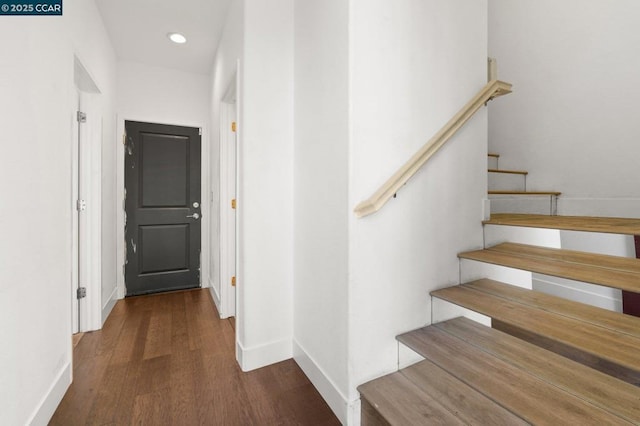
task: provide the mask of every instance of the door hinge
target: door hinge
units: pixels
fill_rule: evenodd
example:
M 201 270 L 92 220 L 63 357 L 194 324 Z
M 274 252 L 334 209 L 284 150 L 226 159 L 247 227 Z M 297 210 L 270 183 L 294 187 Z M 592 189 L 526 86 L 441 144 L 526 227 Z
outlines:
M 81 287 L 77 288 L 77 299 L 81 299 L 86 297 L 87 293 L 87 291 L 86 287 Z
M 236 278 L 234 275 L 231 279 L 231 284 L 234 288 L 236 285 Z
M 232 209 L 236 209 L 237 205 L 237 203 L 236 199 L 232 199 L 231 202 L 231 207 Z
M 79 123 L 85 123 L 87 119 L 87 114 L 81 111 L 77 111 L 77 113 L 76 118 Z
M 198 132 L 201 137 L 202 133 L 202 128 L 199 128 L 198 131 Z
M 87 205 L 86 200 L 77 199 L 76 207 L 77 211 L 85 211 L 87 207 Z
M 231 123 L 231 128 L 232 132 L 236 132 L 237 130 L 237 124 L 235 121 Z

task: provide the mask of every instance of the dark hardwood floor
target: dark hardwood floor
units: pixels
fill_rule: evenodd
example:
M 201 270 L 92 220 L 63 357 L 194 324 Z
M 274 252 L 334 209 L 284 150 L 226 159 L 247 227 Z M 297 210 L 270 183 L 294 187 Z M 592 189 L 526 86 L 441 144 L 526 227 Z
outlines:
M 220 319 L 207 289 L 187 291 L 129 298 L 119 301 L 102 330 L 85 334 L 74 350 L 74 380 L 52 419 L 50 425 L 115 425 L 134 424 L 157 425 L 337 425 L 341 424 L 294 361 L 290 360 L 247 373 L 242 372 L 236 362 L 234 332 L 230 321 Z

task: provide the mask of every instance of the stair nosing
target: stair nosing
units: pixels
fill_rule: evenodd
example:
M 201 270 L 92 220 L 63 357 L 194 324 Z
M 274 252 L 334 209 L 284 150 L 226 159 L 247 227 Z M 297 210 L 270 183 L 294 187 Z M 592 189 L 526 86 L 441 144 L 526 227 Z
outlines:
M 488 195 L 502 195 L 529 196 L 559 196 L 563 193 L 555 191 L 497 191 L 492 190 L 488 191 Z
M 519 175 L 528 175 L 528 171 L 513 170 L 501 169 L 497 169 L 489 168 L 488 173 L 512 174 Z
M 523 244 L 503 243 L 489 248 L 460 253 L 458 258 L 477 261 L 534 272 L 557 277 L 635 292 L 640 292 L 640 273 L 632 270 L 602 266 L 595 264 L 573 262 L 538 256 L 533 256 L 497 249 L 498 247 L 515 246 L 543 248 L 535 246 L 528 246 Z M 635 259 L 604 255 L 590 254 L 601 259 L 609 258 L 628 259 L 635 262 Z M 575 251 L 560 249 L 553 249 L 558 251 L 571 252 Z M 597 272 L 601 272 L 602 276 L 596 279 Z M 507 258 L 518 262 L 505 261 Z M 567 272 L 566 268 L 576 268 Z M 629 283 L 638 283 L 633 286 Z
M 471 288 L 477 291 L 481 291 L 503 299 L 512 301 L 559 315 L 588 323 L 597 326 L 635 337 L 640 339 L 640 318 L 633 316 L 586 304 L 555 296 L 545 293 L 533 290 L 529 290 L 516 286 L 489 279 L 482 279 L 462 284 L 460 286 Z M 501 286 L 523 294 L 538 295 L 546 300 L 534 303 L 529 299 L 522 297 L 504 294 L 500 294 L 499 289 L 495 291 L 481 286 L 488 284 L 495 286 Z M 564 308 L 556 307 L 560 303 L 571 305 L 586 310 L 591 315 L 578 315 L 574 313 L 567 312 Z M 622 321 L 617 328 L 610 324 L 615 321 Z M 597 319 L 597 315 L 602 315 L 607 318 L 603 321 Z M 554 305 L 541 306 L 546 303 L 554 303 Z
M 626 334 L 617 332 L 571 318 L 566 317 L 550 312 L 537 309 L 511 301 L 506 300 L 468 288 L 458 286 L 437 290 L 430 294 L 435 297 L 490 317 L 495 320 L 507 323 L 545 338 L 560 342 L 576 350 L 586 353 L 636 372 L 640 374 L 640 355 L 632 356 L 625 352 L 626 356 L 620 357 L 614 354 L 627 346 L 635 348 L 640 347 L 640 338 Z M 580 330 L 584 333 L 599 336 L 601 342 L 615 340 L 618 345 L 612 350 L 605 354 L 596 352 L 579 343 L 582 335 L 572 338 L 559 336 L 569 332 L 564 330 L 555 332 L 547 325 L 545 329 L 539 328 L 533 329 L 532 319 L 543 324 L 557 324 L 564 323 L 567 330 Z M 474 305 L 462 302 L 449 294 L 452 290 L 459 292 L 470 292 L 469 297 L 473 296 L 475 301 Z M 527 322 L 518 317 L 509 317 L 499 311 L 499 306 L 508 306 L 511 312 L 527 312 Z M 483 308 L 476 303 L 483 298 L 495 301 L 491 309 Z
M 635 228 L 627 222 L 640 222 L 640 219 L 632 218 L 598 217 L 568 216 L 558 216 L 523 214 L 492 214 L 490 219 L 483 221 L 483 225 L 506 226 L 511 226 L 574 231 L 603 233 L 633 235 L 640 235 L 640 225 Z M 587 222 L 580 224 L 576 224 L 576 222 Z

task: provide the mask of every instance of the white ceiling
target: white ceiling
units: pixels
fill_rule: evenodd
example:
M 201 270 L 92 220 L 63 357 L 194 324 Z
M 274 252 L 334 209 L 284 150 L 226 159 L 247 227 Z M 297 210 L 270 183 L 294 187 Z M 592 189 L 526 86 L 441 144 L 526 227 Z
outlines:
M 231 0 L 95 0 L 119 60 L 140 62 L 145 64 L 182 70 L 195 73 L 208 74 L 211 70 L 213 60 Z M 179 32 L 186 36 L 187 43 L 180 45 L 171 42 L 166 35 L 170 32 Z

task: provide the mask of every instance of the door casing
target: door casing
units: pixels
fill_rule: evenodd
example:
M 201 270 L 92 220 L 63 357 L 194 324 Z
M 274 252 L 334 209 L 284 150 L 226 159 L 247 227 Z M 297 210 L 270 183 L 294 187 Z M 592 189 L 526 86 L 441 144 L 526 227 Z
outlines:
M 231 199 L 238 199 L 237 186 L 238 168 L 237 155 L 240 136 L 240 127 L 238 123 L 237 80 L 234 76 L 220 104 L 220 199 L 220 216 L 219 265 L 220 295 L 213 293 L 221 318 L 227 318 L 236 315 L 236 288 L 232 284 L 231 278 L 235 276 L 238 283 L 237 250 L 237 209 L 241 207 L 241 201 L 237 201 L 235 209 L 231 208 Z M 236 131 L 232 130 L 231 126 L 234 121 L 236 125 Z M 212 284 L 212 289 L 216 288 Z
M 74 83 L 78 95 L 74 95 L 70 113 L 73 139 L 71 153 L 72 157 L 71 184 L 72 234 L 70 292 L 72 311 L 71 320 L 80 326 L 77 331 L 83 332 L 97 330 L 102 327 L 101 248 L 101 210 L 102 184 L 101 180 L 102 160 L 102 111 L 100 105 L 100 91 L 91 76 L 78 57 L 74 55 Z M 82 286 L 87 287 L 87 297 L 79 300 L 75 297 L 79 281 Z M 79 124 L 76 116 L 79 104 L 87 115 L 86 123 Z M 86 200 L 87 208 L 82 212 L 77 212 L 76 203 L 79 197 Z M 80 159 L 78 155 L 78 143 L 80 139 L 83 146 Z M 82 193 L 78 195 L 78 186 L 82 187 Z M 79 312 L 80 318 L 79 324 L 76 317 Z M 76 331 L 76 325 L 72 325 L 72 331 Z

